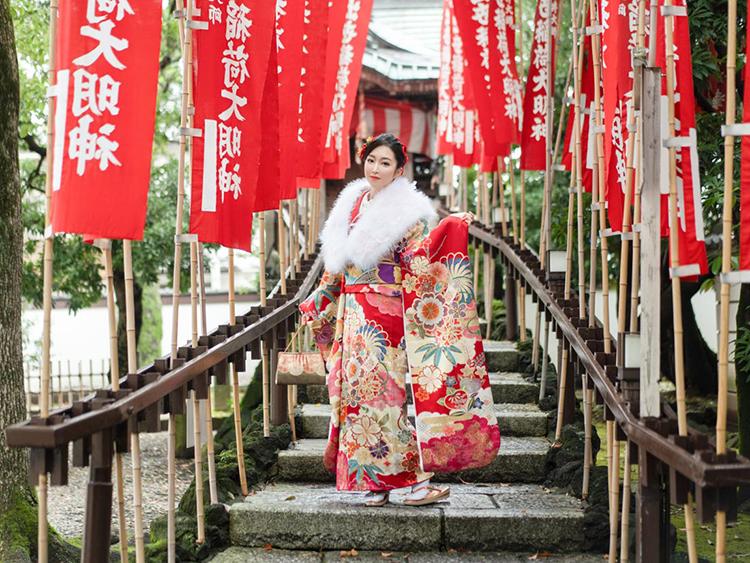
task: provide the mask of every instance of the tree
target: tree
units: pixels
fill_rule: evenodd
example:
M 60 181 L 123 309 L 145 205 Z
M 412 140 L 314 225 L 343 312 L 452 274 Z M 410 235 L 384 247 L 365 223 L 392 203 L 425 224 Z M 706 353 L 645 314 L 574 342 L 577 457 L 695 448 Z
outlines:
M 23 227 L 21 221 L 21 195 L 18 164 L 18 113 L 20 104 L 18 70 L 16 57 L 14 31 L 10 15 L 9 0 L 0 0 L 0 328 L 0 394 L 3 398 L 0 405 L 0 515 L 15 513 L 15 507 L 26 493 L 26 476 L 27 460 L 24 450 L 5 447 L 5 428 L 9 425 L 21 421 L 25 416 L 25 408 L 22 354 L 21 295 L 21 270 L 23 246 Z M 9 519 L 0 516 L 0 559 L 6 561 L 13 557 L 12 534 Z

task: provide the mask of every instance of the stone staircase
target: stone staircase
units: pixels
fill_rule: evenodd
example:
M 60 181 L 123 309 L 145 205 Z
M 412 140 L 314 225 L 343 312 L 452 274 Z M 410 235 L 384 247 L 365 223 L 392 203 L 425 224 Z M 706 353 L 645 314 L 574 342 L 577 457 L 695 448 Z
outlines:
M 357 550 L 358 557 L 371 555 L 373 560 L 382 560 L 381 554 L 386 551 L 398 560 L 443 561 L 463 560 L 471 551 L 472 561 L 522 561 L 535 552 L 567 553 L 551 560 L 568 561 L 592 561 L 601 559 L 599 555 L 569 555 L 581 550 L 584 541 L 583 510 L 578 499 L 546 489 L 538 484 L 545 478 L 545 463 L 550 444 L 547 438 L 547 414 L 537 407 L 538 386 L 518 374 L 518 353 L 513 343 L 486 341 L 485 346 L 496 409 L 502 433 L 501 447 L 495 462 L 484 468 L 436 476 L 435 480 L 453 483 L 449 500 L 423 507 L 411 507 L 400 504 L 400 498 L 392 493 L 390 504 L 380 509 L 362 506 L 362 493 L 336 492 L 333 475 L 325 470 L 322 462 L 330 410 L 326 386 L 306 386 L 306 402 L 297 408 L 298 442 L 287 450 L 279 452 L 277 481 L 230 508 L 230 537 L 234 547 L 214 558 L 221 563 L 236 561 L 327 560 L 339 557 L 339 550 Z

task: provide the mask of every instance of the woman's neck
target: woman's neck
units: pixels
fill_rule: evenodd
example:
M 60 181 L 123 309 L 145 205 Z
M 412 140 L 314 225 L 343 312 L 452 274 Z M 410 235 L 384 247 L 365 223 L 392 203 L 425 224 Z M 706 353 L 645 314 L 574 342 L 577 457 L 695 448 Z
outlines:
M 377 195 L 380 192 L 389 186 L 394 182 L 400 178 L 402 176 L 398 176 L 394 177 L 391 182 L 383 186 L 379 187 L 373 187 L 371 184 L 369 190 L 369 194 L 371 199 Z

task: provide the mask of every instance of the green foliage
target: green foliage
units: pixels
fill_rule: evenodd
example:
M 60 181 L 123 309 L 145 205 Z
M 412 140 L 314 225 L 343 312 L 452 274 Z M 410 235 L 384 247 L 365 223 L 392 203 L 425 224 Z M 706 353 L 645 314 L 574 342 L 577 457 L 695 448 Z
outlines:
M 144 289 L 142 300 L 143 308 L 142 324 L 137 347 L 139 365 L 146 365 L 162 354 L 160 347 L 162 336 L 162 325 L 161 302 L 160 294 L 156 285 L 150 285 Z

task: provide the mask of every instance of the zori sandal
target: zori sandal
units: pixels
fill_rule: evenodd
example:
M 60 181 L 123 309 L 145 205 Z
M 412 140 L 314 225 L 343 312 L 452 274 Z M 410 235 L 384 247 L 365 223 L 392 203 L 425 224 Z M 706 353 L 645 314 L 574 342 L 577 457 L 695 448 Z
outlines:
M 381 507 L 388 503 L 389 497 L 389 491 L 369 491 L 365 496 L 365 506 L 372 507 Z
M 416 489 L 404 499 L 403 504 L 411 506 L 421 506 L 433 503 L 449 497 L 450 493 L 450 486 L 439 487 L 434 485 L 427 485 Z M 422 492 L 426 490 L 426 494 Z

